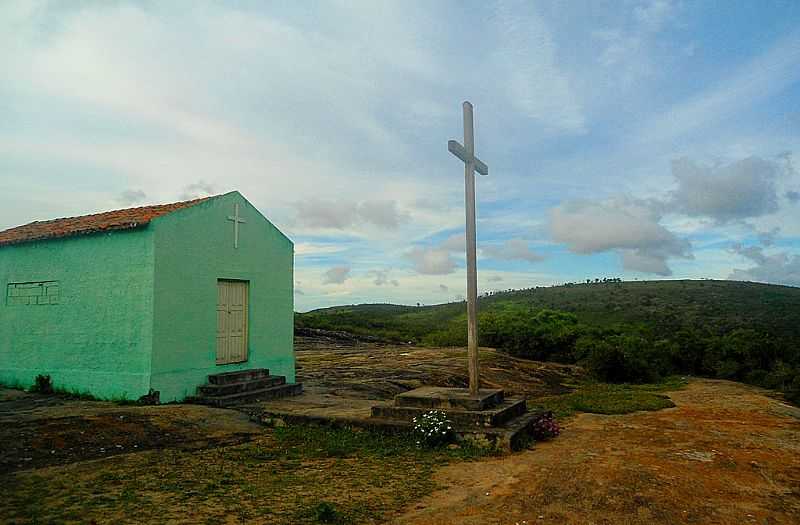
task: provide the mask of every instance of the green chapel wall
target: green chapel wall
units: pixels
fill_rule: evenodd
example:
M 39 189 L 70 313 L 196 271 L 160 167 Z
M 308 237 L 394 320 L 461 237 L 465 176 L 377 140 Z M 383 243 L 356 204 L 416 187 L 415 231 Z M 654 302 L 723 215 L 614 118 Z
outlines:
M 98 397 L 135 399 L 148 392 L 152 333 L 152 289 L 153 255 L 152 232 L 148 229 L 111 232 L 25 243 L 0 247 L 0 383 L 30 387 L 38 374 L 49 374 L 55 387 L 83 392 L 87 391 Z
M 196 386 L 206 383 L 208 374 L 258 367 L 269 368 L 273 374 L 286 376 L 289 382 L 295 382 L 295 366 L 293 346 L 293 244 L 236 191 L 155 219 L 152 224 L 155 236 L 154 311 L 152 373 L 151 387 L 160 392 L 162 402 L 177 400 L 196 394 Z M 218 279 L 249 280 L 248 362 L 216 366 L 217 283 Z M 235 249 L 233 223 L 226 218 L 234 214 L 234 203 L 239 203 L 240 215 L 246 222 L 240 226 L 239 247 Z

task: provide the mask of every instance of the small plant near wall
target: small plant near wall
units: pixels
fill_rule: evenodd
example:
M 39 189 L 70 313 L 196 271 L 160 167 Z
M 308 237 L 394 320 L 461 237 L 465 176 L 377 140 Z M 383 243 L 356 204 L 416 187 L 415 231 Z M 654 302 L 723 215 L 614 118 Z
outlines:
M 541 441 L 553 438 L 560 434 L 560 427 L 556 421 L 552 412 L 553 411 L 546 411 L 534 423 L 532 433 L 532 437 L 537 441 Z
M 413 431 L 417 446 L 421 448 L 435 448 L 439 446 L 453 442 L 455 437 L 451 422 L 447 419 L 447 415 L 444 411 L 432 410 L 412 419 L 414 426 Z
M 40 374 L 35 377 L 35 383 L 30 389 L 31 392 L 36 392 L 44 394 L 53 394 L 54 391 L 50 375 L 44 375 Z

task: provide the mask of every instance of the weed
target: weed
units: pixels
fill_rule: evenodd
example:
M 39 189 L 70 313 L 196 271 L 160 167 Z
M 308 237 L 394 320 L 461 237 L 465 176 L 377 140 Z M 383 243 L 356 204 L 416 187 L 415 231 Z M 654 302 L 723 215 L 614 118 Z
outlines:
M 30 391 L 39 393 L 49 395 L 54 393 L 53 385 L 51 380 L 51 376 L 49 375 L 38 374 L 35 378 L 35 383 L 31 386 Z
M 334 504 L 330 503 L 326 501 L 322 501 L 313 507 L 311 512 L 313 520 L 319 523 L 332 524 L 344 522 L 343 517 Z

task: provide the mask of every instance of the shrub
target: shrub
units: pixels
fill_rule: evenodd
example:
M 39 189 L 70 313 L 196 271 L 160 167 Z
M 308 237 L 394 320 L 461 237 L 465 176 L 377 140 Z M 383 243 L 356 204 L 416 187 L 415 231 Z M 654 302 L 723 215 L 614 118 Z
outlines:
M 794 378 L 785 391 L 785 395 L 788 400 L 796 405 L 800 406 L 800 369 L 798 369 Z
M 312 508 L 312 516 L 315 522 L 322 523 L 333 524 L 343 522 L 342 517 L 340 512 L 336 509 L 335 505 L 326 501 L 322 501 Z
M 447 418 L 447 414 L 443 411 L 435 410 L 431 410 L 418 417 L 413 418 L 414 427 L 413 430 L 417 446 L 421 448 L 434 448 L 454 441 L 455 437 L 451 423 Z
M 546 309 L 536 311 L 516 305 L 484 313 L 479 320 L 481 328 L 480 333 L 480 344 L 501 349 L 517 357 L 540 360 L 552 360 L 560 362 L 572 362 L 576 342 L 580 334 L 581 327 L 573 314 Z
M 36 392 L 44 394 L 53 394 L 54 391 L 50 375 L 44 375 L 40 374 L 36 376 L 34 385 L 30 389 L 31 392 Z
M 663 365 L 658 364 L 662 359 L 649 341 L 639 336 L 633 335 L 616 335 L 596 342 L 589 352 L 584 364 L 591 374 L 601 381 L 613 383 L 640 383 L 657 381 L 665 371 Z
M 541 441 L 555 437 L 560 434 L 560 428 L 555 419 L 552 411 L 547 411 L 540 416 L 534 423 L 532 430 L 532 437 L 537 441 Z

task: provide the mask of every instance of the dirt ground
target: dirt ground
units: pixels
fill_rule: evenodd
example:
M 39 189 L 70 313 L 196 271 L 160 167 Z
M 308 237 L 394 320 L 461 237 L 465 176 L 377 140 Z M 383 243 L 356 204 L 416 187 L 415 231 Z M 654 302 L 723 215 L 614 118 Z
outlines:
M 0 390 L 0 474 L 150 450 L 167 448 L 198 449 L 236 444 L 247 441 L 263 430 L 260 426 L 250 422 L 246 416 L 235 411 L 192 405 L 169 405 L 146 407 L 121 406 L 106 402 L 82 401 L 56 396 L 45 396 L 14 390 Z
M 433 479 L 442 488 L 413 505 L 393 522 L 402 525 L 571 523 L 578 524 L 671 524 L 675 523 L 793 525 L 800 523 L 800 412 L 760 389 L 724 381 L 692 380 L 686 389 L 668 393 L 676 408 L 616 416 L 581 414 L 567 421 L 562 435 L 531 450 L 495 459 L 454 463 L 437 471 Z M 193 467 L 170 467 L 163 458 L 173 458 L 178 466 L 196 456 L 237 470 L 229 456 L 247 449 L 247 467 L 263 476 L 262 461 L 275 461 L 260 453 L 258 443 L 271 435 L 238 411 L 187 405 L 137 407 L 42 396 L 11 390 L 0 390 L 0 480 L 10 487 L 25 480 L 32 487 L 41 482 L 51 498 L 79 498 L 71 504 L 79 514 L 82 502 L 71 485 L 52 485 L 66 475 L 78 471 L 127 483 L 125 493 L 106 503 L 109 517 L 122 499 L 132 508 L 149 499 L 136 499 L 138 478 L 131 474 L 144 466 L 155 472 L 149 491 L 158 496 L 159 476 L 178 477 L 172 497 L 180 499 L 181 487 L 197 484 Z M 351 399 L 354 406 L 369 407 L 371 401 L 390 399 L 394 394 L 424 384 L 466 386 L 465 351 L 379 345 L 355 341 L 330 344 L 320 338 L 297 342 L 298 378 L 317 399 Z M 485 385 L 502 387 L 510 394 L 533 398 L 564 393 L 582 375 L 579 368 L 518 360 L 487 349 L 482 351 Z M 331 477 L 308 483 L 331 483 L 336 473 L 309 462 L 308 472 L 327 472 Z M 365 481 L 389 467 L 374 459 L 369 475 L 362 476 Z M 241 490 L 256 490 L 263 480 L 245 477 Z M 295 473 L 297 487 L 306 487 L 304 479 Z M 95 484 L 81 488 L 89 495 Z
M 393 523 L 407 525 L 468 524 L 672 524 L 676 523 L 794 525 L 800 523 L 800 410 L 768 396 L 765 391 L 729 381 L 693 380 L 686 389 L 669 394 L 677 408 L 615 416 L 581 414 L 569 422 L 561 436 L 522 453 L 493 460 L 450 465 L 434 476 L 445 488 L 426 497 Z

